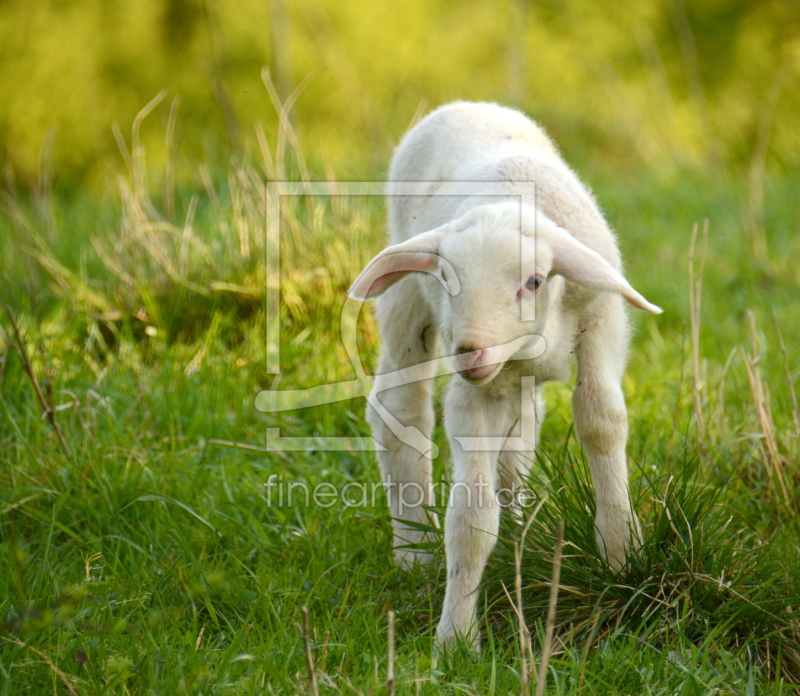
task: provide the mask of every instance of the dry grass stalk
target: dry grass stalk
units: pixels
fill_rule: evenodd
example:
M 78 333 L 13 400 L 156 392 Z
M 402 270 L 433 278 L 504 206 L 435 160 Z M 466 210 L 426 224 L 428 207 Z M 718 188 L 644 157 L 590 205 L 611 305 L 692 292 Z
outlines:
M 769 395 L 762 381 L 758 361 L 757 335 L 755 318 L 752 312 L 748 309 L 747 314 L 750 325 L 751 336 L 752 356 L 748 355 L 744 348 L 740 347 L 741 354 L 744 362 L 762 436 L 758 441 L 765 464 L 771 468 L 778 485 L 783 502 L 787 510 L 793 511 L 787 483 L 783 469 L 784 465 L 784 459 L 780 453 L 775 435 L 775 428 L 769 403 Z
M 77 681 L 74 677 L 71 679 L 61 670 L 56 665 L 47 654 L 16 638 L 12 637 L 0 636 L 4 640 L 30 650 L 41 657 L 44 662 L 49 666 L 73 696 L 77 696 L 78 693 L 71 681 Z
M 147 172 L 145 162 L 145 151 L 140 140 L 140 132 L 143 121 L 163 100 L 167 94 L 167 90 L 162 90 L 137 114 L 132 126 L 131 153 L 131 159 L 134 168 L 131 172 L 136 194 L 151 211 L 152 205 L 149 198 L 147 186 Z
M 189 245 L 195 238 L 193 228 L 193 224 L 199 199 L 198 195 L 192 195 L 187 213 L 182 235 L 181 240 L 179 260 L 179 274 L 181 278 L 186 279 L 187 277 L 189 253 Z
M 684 321 L 681 333 L 680 375 L 675 405 L 675 412 L 673 418 L 673 422 L 668 449 L 671 450 L 673 439 L 679 431 L 678 423 L 682 413 L 682 398 L 685 379 L 685 358 L 686 326 Z
M 530 640 L 529 633 L 524 617 L 524 611 L 522 599 L 521 558 L 521 542 L 515 546 L 515 591 L 517 607 L 517 614 L 519 627 L 520 673 L 520 696 L 528 696 L 529 692 L 529 677 L 527 667 L 527 651 Z M 533 662 L 531 662 L 531 667 L 535 669 Z
M 547 671 L 552 645 L 560 577 L 564 529 L 563 519 L 558 526 L 557 537 L 553 565 L 553 572 L 550 591 L 550 597 L 541 664 L 538 673 L 536 696 L 543 696 L 545 688 Z
M 582 695 L 585 678 L 585 670 L 588 657 L 589 651 L 594 639 L 596 630 L 602 614 L 602 612 L 599 607 L 596 607 L 589 634 L 583 649 L 581 658 L 579 679 L 578 696 Z
M 203 625 L 200 630 L 197 637 L 195 644 L 195 651 L 199 651 L 205 631 L 207 625 Z
M 285 158 L 285 144 L 288 139 L 296 158 L 302 181 L 306 182 L 311 181 L 303 152 L 291 121 L 289 115 L 294 104 L 318 71 L 310 72 L 288 97 L 283 103 L 277 89 L 273 82 L 268 69 L 264 68 L 262 72 L 262 79 L 280 121 L 280 128 L 276 153 L 276 161 L 278 165 L 276 173 L 280 176 L 280 180 L 286 181 Z
M 792 408 L 793 420 L 798 441 L 800 445 L 800 411 L 789 364 L 785 345 L 778 321 L 777 313 L 773 307 L 772 312 L 783 360 L 783 364 L 792 403 Z
M 522 593 L 521 560 L 527 533 L 532 523 L 547 499 L 545 495 L 539 502 L 528 519 L 515 546 L 515 586 L 516 604 L 509 598 L 517 613 L 520 647 L 520 696 L 525 696 L 529 693 L 530 677 L 528 670 L 528 663 L 534 678 L 538 680 L 535 663 L 533 658 L 531 636 L 525 620 Z
M 708 218 L 704 221 L 702 249 L 697 273 L 695 278 L 695 252 L 698 224 L 693 225 L 688 262 L 691 342 L 693 373 L 693 388 L 694 406 L 697 429 L 698 443 L 701 448 L 705 445 L 705 426 L 703 414 L 703 396 L 702 392 L 705 386 L 702 378 L 699 351 L 701 315 L 702 282 L 707 250 L 708 224 Z
M 312 696 L 319 696 L 316 676 L 310 644 L 309 631 L 309 620 L 307 607 L 303 605 L 302 610 L 303 620 L 301 634 L 303 640 L 310 683 L 310 692 Z
M 166 165 L 165 188 L 166 208 L 167 218 L 170 222 L 174 222 L 175 212 L 175 166 L 177 150 L 175 134 L 177 119 L 177 113 L 180 102 L 180 96 L 175 96 L 171 104 L 167 125 L 166 138 L 167 161 Z
M 395 671 L 394 667 L 395 657 L 395 637 L 394 632 L 395 612 L 390 610 L 388 613 L 388 636 L 387 681 L 386 680 L 387 696 L 394 696 L 395 676 Z
M 67 457 L 72 459 L 72 453 L 64 435 L 55 419 L 55 410 L 52 405 L 48 403 L 42 391 L 31 366 L 25 344 L 21 337 L 13 310 L 7 306 L 7 311 L 17 343 L 24 368 L 32 383 L 44 415 L 48 420 L 53 428 Z
M 734 358 L 738 352 L 738 348 L 732 348 L 724 365 L 718 381 L 717 393 L 718 392 L 716 407 L 716 422 L 720 430 L 724 434 L 720 437 L 725 438 L 729 432 L 728 419 L 726 413 L 726 402 L 725 387 L 727 374 Z

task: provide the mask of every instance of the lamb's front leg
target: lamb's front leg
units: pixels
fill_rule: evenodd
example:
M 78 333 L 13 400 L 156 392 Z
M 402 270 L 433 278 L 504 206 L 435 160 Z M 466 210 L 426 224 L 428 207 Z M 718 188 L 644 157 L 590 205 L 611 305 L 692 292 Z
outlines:
M 629 547 L 638 545 L 641 536 L 638 523 L 630 502 L 626 456 L 628 426 L 626 406 L 621 386 L 627 348 L 627 327 L 621 298 L 615 295 L 607 295 L 597 301 L 591 317 L 584 324 L 577 347 L 578 367 L 577 382 L 572 401 L 576 433 L 587 455 L 592 474 L 596 498 L 596 534 L 599 548 L 614 569 L 619 569 L 625 564 Z
M 385 449 L 377 453 L 392 518 L 394 557 L 397 564 L 410 569 L 415 563 L 428 563 L 433 555 L 417 547 L 432 539 L 418 527 L 436 520 L 429 518 L 429 508 L 435 504 L 433 487 L 430 437 L 434 422 L 434 413 L 431 401 L 438 339 L 429 313 L 417 285 L 405 282 L 392 287 L 378 300 L 377 309 L 383 343 L 377 374 L 367 409 L 367 418 L 371 426 L 373 436 Z M 397 382 L 397 371 L 407 371 L 408 383 L 401 379 L 399 386 L 386 387 Z
M 492 404 L 484 403 L 482 390 L 466 385 L 456 377 L 448 392 L 445 405 L 445 419 L 453 457 L 452 487 L 445 522 L 445 539 L 447 562 L 447 583 L 443 610 L 436 637 L 440 645 L 450 643 L 460 634 L 479 649 L 477 612 L 478 589 L 487 559 L 496 542 L 499 525 L 500 505 L 496 497 L 495 483 L 498 449 L 508 427 L 506 410 L 496 402 Z

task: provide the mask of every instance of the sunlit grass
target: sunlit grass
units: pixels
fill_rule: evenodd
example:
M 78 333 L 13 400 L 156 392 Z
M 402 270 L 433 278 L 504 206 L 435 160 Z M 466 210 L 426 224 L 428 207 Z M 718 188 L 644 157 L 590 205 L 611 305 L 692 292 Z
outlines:
M 102 210 L 84 202 L 32 201 L 6 190 L 3 198 L 4 300 L 14 307 L 37 379 L 51 399 L 74 456 L 66 457 L 40 410 L 3 316 L 0 410 L 0 625 L 0 681 L 7 693 L 244 693 L 296 693 L 308 690 L 304 647 L 297 624 L 304 604 L 310 611 L 310 643 L 321 692 L 364 693 L 384 690 L 387 666 L 386 613 L 397 611 L 397 693 L 519 693 L 518 622 L 502 586 L 512 592 L 518 523 L 508 515 L 482 590 L 484 653 L 478 658 L 463 650 L 436 661 L 431 647 L 444 587 L 443 551 L 431 568 L 404 573 L 390 563 L 388 515 L 380 498 L 367 506 L 276 505 L 264 484 L 273 476 L 308 485 L 379 481 L 370 453 L 262 452 L 267 427 L 279 427 L 283 435 L 367 435 L 359 400 L 285 414 L 260 414 L 254 407 L 255 394 L 266 387 L 304 387 L 353 377 L 338 329 L 346 288 L 384 239 L 382 201 L 362 198 L 302 198 L 284 203 L 280 314 L 282 374 L 266 372 L 264 182 L 297 165 L 263 141 L 269 155 L 222 172 L 203 172 L 196 190 L 178 189 L 171 204 L 145 176 L 141 149 L 120 184 L 120 206 Z M 630 409 L 629 465 L 645 542 L 624 573 L 615 578 L 598 556 L 592 527 L 593 499 L 580 448 L 570 433 L 570 385 L 550 385 L 540 456 L 532 469 L 531 491 L 547 499 L 528 532 L 522 556 L 523 595 L 535 662 L 542 646 L 556 526 L 565 520 L 565 552 L 548 680 L 549 693 L 783 693 L 798 682 L 798 436 L 791 388 L 798 372 L 797 252 L 796 176 L 767 180 L 767 257 L 755 260 L 739 182 L 707 184 L 689 171 L 681 179 L 592 180 L 620 240 L 632 285 L 667 311 L 661 318 L 634 316 L 636 331 L 624 385 Z M 710 219 L 697 342 L 692 341 L 687 269 L 692 223 Z M 368 308 L 359 323 L 364 365 L 374 365 L 377 334 Z M 772 309 L 785 340 L 788 378 Z M 437 459 L 434 474 L 446 480 L 445 461 Z M 446 455 L 441 427 L 434 434 Z

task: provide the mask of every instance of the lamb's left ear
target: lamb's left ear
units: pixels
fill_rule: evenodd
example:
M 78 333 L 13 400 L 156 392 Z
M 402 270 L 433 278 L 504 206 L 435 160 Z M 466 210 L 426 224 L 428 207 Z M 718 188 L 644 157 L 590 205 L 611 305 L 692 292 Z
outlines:
M 617 292 L 634 307 L 655 314 L 661 314 L 663 310 L 649 302 L 630 285 L 627 280 L 600 255 L 577 240 L 564 229 L 554 226 L 548 230 L 547 238 L 553 253 L 553 271 L 573 281 L 585 286 L 605 291 Z
M 412 272 L 433 272 L 439 265 L 438 251 L 442 238 L 453 227 L 450 222 L 438 228 L 418 235 L 405 242 L 388 247 L 373 258 L 348 291 L 349 296 L 356 299 L 370 299 L 380 295 L 406 275 Z

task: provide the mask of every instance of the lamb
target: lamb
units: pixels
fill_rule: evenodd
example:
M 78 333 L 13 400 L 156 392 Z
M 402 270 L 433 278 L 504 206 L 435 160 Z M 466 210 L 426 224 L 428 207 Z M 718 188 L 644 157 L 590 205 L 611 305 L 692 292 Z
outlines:
M 575 430 L 589 460 L 596 496 L 595 528 L 598 544 L 613 569 L 620 569 L 641 533 L 630 503 L 626 465 L 627 413 L 621 386 L 629 335 L 624 301 L 654 314 L 662 312 L 636 292 L 621 274 L 621 259 L 615 238 L 594 200 L 542 129 L 519 111 L 493 104 L 456 102 L 433 111 L 406 134 L 392 158 L 388 188 L 388 209 L 391 245 L 374 257 L 350 289 L 351 298 L 378 298 L 376 310 L 383 345 L 367 415 L 375 440 L 385 448 L 378 455 L 393 521 L 395 562 L 408 567 L 429 561 L 431 555 L 417 547 L 426 536 L 417 523 L 427 522 L 426 506 L 433 505 L 431 451 L 417 445 L 428 441 L 434 421 L 431 394 L 438 352 L 442 346 L 455 374 L 445 397 L 444 418 L 452 455 L 452 487 L 445 522 L 447 581 L 443 610 L 437 631 L 437 645 L 444 648 L 460 635 L 480 649 L 475 601 L 482 573 L 497 536 L 501 503 L 496 494 L 502 486 L 511 486 L 526 472 L 538 439 L 538 424 L 543 416 L 542 386 L 547 380 L 568 380 L 571 354 L 577 357 L 577 379 L 572 401 Z M 402 492 L 413 486 L 420 500 L 402 500 Z M 412 369 L 412 378 L 398 381 L 390 376 Z

